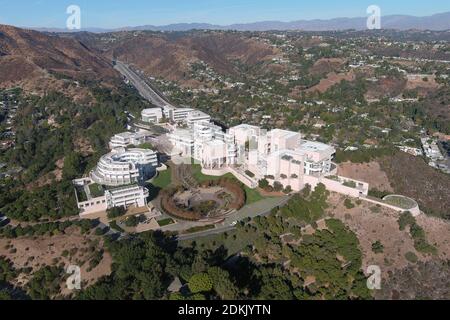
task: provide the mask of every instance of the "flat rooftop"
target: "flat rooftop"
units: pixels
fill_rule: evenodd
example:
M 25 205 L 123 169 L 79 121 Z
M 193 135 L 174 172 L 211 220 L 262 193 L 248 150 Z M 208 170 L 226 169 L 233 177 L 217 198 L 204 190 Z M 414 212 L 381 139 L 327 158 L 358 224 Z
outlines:
M 173 135 L 192 138 L 193 134 L 193 130 L 191 129 L 176 128 L 171 134 L 172 135 Z
M 210 146 L 225 146 L 225 142 L 221 141 L 223 140 L 213 139 L 215 140 L 208 141 L 204 144 L 206 144 Z
M 325 151 L 329 151 L 335 149 L 331 146 L 323 143 L 318 142 L 302 140 L 302 142 L 300 146 L 300 150 L 305 151 L 316 152 Z
M 297 132 L 290 131 L 281 129 L 274 129 L 268 133 L 273 137 L 280 138 L 280 137 L 284 137 L 286 138 L 295 136 L 299 135 L 300 136 L 301 134 Z
M 252 125 L 246 124 L 242 124 L 235 126 L 229 129 L 244 129 L 248 130 L 250 129 L 259 130 L 260 128 L 260 127 Z
M 123 133 L 116 134 L 115 136 L 120 137 L 127 138 L 138 137 L 142 137 L 146 135 L 142 133 L 127 132 L 123 132 Z
M 189 118 L 198 117 L 210 117 L 210 115 L 202 111 L 198 110 L 194 110 L 190 112 L 188 116 Z
M 145 109 L 141 112 L 144 114 L 152 114 L 152 115 L 156 113 L 160 113 L 162 112 L 161 108 L 147 108 L 149 109 Z

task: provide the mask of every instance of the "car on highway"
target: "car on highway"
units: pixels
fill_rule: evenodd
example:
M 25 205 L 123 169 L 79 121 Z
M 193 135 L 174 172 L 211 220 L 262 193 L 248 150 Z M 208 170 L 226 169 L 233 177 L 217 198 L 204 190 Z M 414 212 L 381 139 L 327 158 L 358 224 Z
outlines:
M 234 226 L 233 227 L 237 225 L 238 223 L 238 221 L 233 221 L 230 225 L 230 226 Z

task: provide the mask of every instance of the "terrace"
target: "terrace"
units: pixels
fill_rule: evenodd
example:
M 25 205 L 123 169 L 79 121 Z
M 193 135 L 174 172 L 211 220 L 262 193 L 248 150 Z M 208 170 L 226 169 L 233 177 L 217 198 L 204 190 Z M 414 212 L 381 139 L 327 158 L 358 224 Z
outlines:
M 326 176 L 327 179 L 332 180 L 338 182 L 343 186 L 355 189 L 362 191 L 365 191 L 365 187 L 363 183 L 359 181 L 354 180 L 339 176 L 336 175 Z
M 390 195 L 383 198 L 383 202 L 390 205 L 406 210 L 412 210 L 418 207 L 418 205 L 416 201 L 410 198 L 404 196 L 398 195 Z

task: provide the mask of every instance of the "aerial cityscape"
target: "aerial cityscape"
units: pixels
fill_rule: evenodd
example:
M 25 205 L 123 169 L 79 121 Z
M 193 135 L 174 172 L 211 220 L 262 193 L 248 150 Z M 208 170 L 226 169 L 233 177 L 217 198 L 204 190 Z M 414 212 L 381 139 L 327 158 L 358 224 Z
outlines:
M 139 300 L 185 302 L 177 314 L 213 317 L 214 309 L 190 309 L 189 301 L 232 301 L 264 301 L 245 311 L 245 316 L 270 314 L 270 301 L 341 300 L 449 300 L 450 292 L 450 5 L 439 1 L 409 3 L 408 9 L 382 0 L 377 5 L 350 1 L 339 10 L 329 1 L 322 1 L 332 12 L 322 12 L 313 4 L 304 2 L 305 13 L 292 13 L 300 4 L 282 0 L 278 12 L 271 1 L 240 1 L 213 1 L 202 10 L 190 0 L 155 5 L 155 13 L 143 14 L 149 3 L 133 0 L 126 9 L 116 2 L 109 10 L 105 0 L 76 4 L 52 1 L 29 4 L 35 13 L 26 20 L 12 16 L 26 5 L 25 1 L 5 2 L 0 18 L 0 300 Z M 97 9 L 100 4 L 107 7 L 101 14 Z M 245 9 L 256 8 L 245 17 Z

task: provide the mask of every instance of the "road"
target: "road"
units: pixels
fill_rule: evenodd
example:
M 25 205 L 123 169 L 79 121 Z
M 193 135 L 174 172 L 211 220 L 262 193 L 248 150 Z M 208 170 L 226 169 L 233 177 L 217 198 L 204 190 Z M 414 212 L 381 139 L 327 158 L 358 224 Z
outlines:
M 172 106 L 167 100 L 157 89 L 153 87 L 140 75 L 134 71 L 127 65 L 119 61 L 115 61 L 115 66 L 114 68 L 118 71 L 131 82 L 141 95 L 143 97 L 149 101 L 154 105 L 161 108 L 168 105 Z
M 292 195 L 280 198 L 268 198 L 252 204 L 246 206 L 234 214 L 226 218 L 224 223 L 221 224 L 212 229 L 196 233 L 177 236 L 175 240 L 181 241 L 188 240 L 192 240 L 213 235 L 215 235 L 231 231 L 237 228 L 234 226 L 230 225 L 234 222 L 245 220 L 247 218 L 253 218 L 259 216 L 265 216 L 269 215 L 274 208 L 281 207 L 287 204 L 287 202 L 291 199 Z
M 231 226 L 224 226 L 226 227 L 217 228 L 209 230 L 192 234 L 182 235 L 176 237 L 176 240 L 181 241 L 188 240 L 192 240 L 200 238 L 223 233 L 234 230 L 237 227 Z

